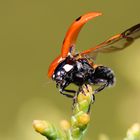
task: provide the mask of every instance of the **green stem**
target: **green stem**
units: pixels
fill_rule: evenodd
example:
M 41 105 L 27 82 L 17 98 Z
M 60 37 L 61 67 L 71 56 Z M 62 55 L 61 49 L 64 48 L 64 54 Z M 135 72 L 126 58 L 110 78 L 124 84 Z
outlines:
M 83 87 L 84 93 L 80 92 L 77 99 L 77 103 L 75 105 L 73 110 L 73 114 L 71 118 L 71 126 L 70 131 L 71 137 L 75 140 L 81 140 L 85 134 L 87 130 L 87 126 L 88 126 L 90 120 L 90 116 L 89 111 L 92 100 L 92 89 L 89 85 L 88 87 L 88 91 L 86 87 Z
M 84 86 L 83 88 L 84 94 L 81 92 L 78 94 L 77 101 L 74 106 L 73 111 L 73 115 L 71 116 L 71 120 L 68 122 L 63 120 L 61 124 L 64 131 L 62 131 L 57 128 L 49 122 L 39 120 L 35 120 L 33 123 L 35 130 L 45 137 L 50 140 L 81 140 L 85 134 L 87 130 L 87 127 L 89 123 L 90 119 L 89 109 L 92 101 L 92 94 L 93 92 L 91 86 L 88 85 L 88 88 Z

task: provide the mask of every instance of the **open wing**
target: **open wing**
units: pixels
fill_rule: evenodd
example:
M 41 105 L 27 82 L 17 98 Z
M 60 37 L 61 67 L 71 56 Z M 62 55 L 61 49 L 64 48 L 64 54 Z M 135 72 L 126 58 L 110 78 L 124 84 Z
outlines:
M 63 44 L 61 49 L 61 53 L 50 65 L 48 72 L 48 77 L 52 77 L 53 74 L 58 65 L 67 57 L 70 52 L 73 56 L 75 54 L 74 49 L 75 51 L 75 46 L 76 40 L 81 29 L 85 23 L 93 18 L 94 18 L 101 15 L 101 13 L 97 12 L 89 12 L 91 13 L 84 14 L 84 15 L 77 18 L 72 24 L 69 28 L 64 39 Z
M 140 24 L 138 24 L 128 29 L 120 34 L 118 34 L 114 36 L 100 44 L 95 47 L 91 48 L 80 53 L 82 55 L 88 55 L 94 59 L 95 59 L 96 55 L 100 52 L 102 53 L 106 53 L 110 52 L 119 51 L 124 49 L 130 45 L 134 40 L 140 37 Z
M 68 56 L 68 53 L 74 50 L 72 47 L 75 47 L 76 40 L 81 29 L 85 23 L 93 18 L 94 18 L 101 15 L 101 13 L 97 12 L 89 12 L 91 13 L 87 13 L 82 16 L 78 17 L 72 24 L 69 28 L 64 39 L 61 51 L 61 55 L 63 59 L 64 58 Z

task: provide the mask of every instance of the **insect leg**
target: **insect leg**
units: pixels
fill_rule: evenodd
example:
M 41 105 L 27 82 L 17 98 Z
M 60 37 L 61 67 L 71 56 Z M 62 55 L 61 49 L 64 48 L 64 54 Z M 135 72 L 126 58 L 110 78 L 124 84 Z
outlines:
M 99 85 L 99 83 L 105 83 L 98 88 L 94 90 L 94 94 L 95 94 L 101 91 L 108 86 L 108 81 L 103 79 L 96 79 L 96 81 Z
M 67 82 L 63 82 L 65 83 L 59 85 L 58 83 L 57 87 L 59 87 L 59 90 L 61 94 L 66 96 L 70 98 L 73 98 L 75 95 L 76 91 L 74 90 L 70 90 L 65 88 L 71 83 Z M 72 93 L 72 95 L 70 94 L 67 93 Z
M 64 90 L 60 90 L 60 92 L 61 94 L 71 98 L 74 98 L 75 96 L 76 91 L 73 90 L 63 89 Z M 72 93 L 74 95 L 68 94 L 68 93 Z M 65 93 L 66 91 L 67 93 Z
M 88 92 L 89 92 L 88 85 L 86 83 L 85 86 Z

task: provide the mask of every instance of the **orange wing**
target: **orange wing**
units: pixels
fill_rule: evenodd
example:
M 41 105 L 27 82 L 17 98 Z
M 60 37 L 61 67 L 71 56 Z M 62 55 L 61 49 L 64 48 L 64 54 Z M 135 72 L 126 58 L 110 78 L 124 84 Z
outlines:
M 122 50 L 129 46 L 134 40 L 135 39 L 140 37 L 140 24 L 138 24 L 128 29 L 120 34 L 118 34 L 114 36 L 100 44 L 95 47 L 91 48 L 80 53 L 82 55 L 87 55 L 87 54 L 91 56 L 94 59 L 98 52 L 106 53 L 107 52 L 112 52 Z
M 74 53 L 74 49 L 75 45 L 74 45 L 76 41 L 78 35 L 83 25 L 88 21 L 93 18 L 101 15 L 101 13 L 97 12 L 91 12 L 86 14 L 82 16 L 81 16 L 74 21 L 70 27 L 67 32 L 64 40 L 63 43 L 61 51 L 61 53 L 51 64 L 48 71 L 48 77 L 52 77 L 53 74 L 58 65 L 67 57 L 69 52 L 72 53 Z
M 69 52 L 70 52 L 72 47 L 74 46 L 75 47 L 76 40 L 81 29 L 85 23 L 93 18 L 94 18 L 101 15 L 101 13 L 97 12 L 91 12 L 86 14 L 82 16 L 81 16 L 75 20 L 69 28 L 64 39 L 61 51 L 61 54 L 62 58 L 68 57 L 67 56 Z

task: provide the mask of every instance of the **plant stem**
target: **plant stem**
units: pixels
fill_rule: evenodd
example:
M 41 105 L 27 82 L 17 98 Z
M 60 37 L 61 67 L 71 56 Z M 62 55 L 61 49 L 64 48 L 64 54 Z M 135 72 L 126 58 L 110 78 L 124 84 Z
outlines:
M 47 139 L 52 140 L 81 140 L 85 134 L 87 130 L 87 127 L 89 123 L 90 119 L 90 108 L 92 101 L 93 96 L 93 92 L 91 86 L 87 85 L 88 86 L 83 86 L 83 92 L 81 92 L 78 94 L 77 101 L 74 105 L 73 108 L 73 113 L 71 117 L 70 121 L 62 120 L 61 122 L 61 126 L 63 130 L 64 131 L 57 129 L 54 125 L 49 122 L 39 120 L 35 120 L 33 123 L 33 126 L 37 132 L 38 132 L 42 135 L 46 137 Z

